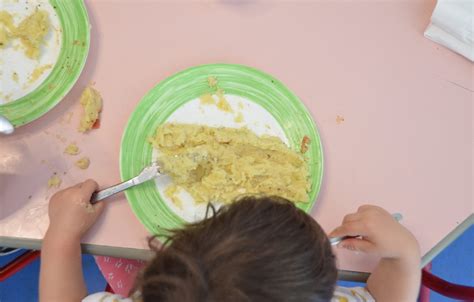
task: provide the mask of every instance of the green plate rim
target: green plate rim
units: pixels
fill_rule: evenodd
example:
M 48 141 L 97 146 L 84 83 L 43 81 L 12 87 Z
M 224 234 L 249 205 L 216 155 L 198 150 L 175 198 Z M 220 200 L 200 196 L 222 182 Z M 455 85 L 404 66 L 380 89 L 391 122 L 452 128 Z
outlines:
M 141 169 L 134 169 L 137 171 L 131 171 L 125 166 L 129 164 L 129 157 L 124 150 L 127 149 L 128 140 L 135 135 L 131 125 L 142 118 L 139 114 L 143 107 L 148 105 L 152 106 L 156 100 L 151 99 L 152 94 L 175 80 L 198 71 L 207 75 L 216 75 L 215 70 L 226 69 L 252 74 L 272 84 L 289 98 L 302 116 L 299 118 L 304 118 L 306 125 L 310 127 L 311 133 L 306 133 L 311 139 L 310 147 L 306 155 L 312 155 L 317 162 L 314 167 L 310 167 L 310 171 L 317 172 L 316 174 L 310 176 L 312 179 L 312 189 L 309 195 L 310 202 L 304 203 L 297 203 L 297 206 L 308 213 L 312 210 L 320 192 L 323 178 L 324 164 L 323 150 L 320 136 L 316 124 L 309 111 L 301 100 L 281 82 L 272 76 L 255 68 L 243 65 L 235 64 L 218 63 L 201 65 L 189 68 L 176 73 L 164 79 L 147 92 L 142 98 L 129 118 L 122 136 L 120 153 L 119 157 L 120 161 L 119 165 L 121 178 L 123 180 L 127 180 L 139 173 Z M 155 183 L 151 181 L 125 191 L 126 198 L 136 216 L 151 234 L 157 235 L 160 237 L 166 235 L 166 230 L 180 227 L 186 223 L 182 218 L 172 212 L 161 199 L 161 197 L 155 188 Z M 160 220 L 152 223 L 141 217 L 142 213 L 140 206 L 141 201 L 134 197 L 141 192 L 145 192 L 148 190 L 155 191 L 158 198 L 157 204 L 167 209 L 167 213 L 161 213 L 159 214 L 171 216 L 175 223 L 170 225 L 164 225 Z M 151 162 L 151 157 L 152 147 L 148 142 L 144 141 L 145 157 L 148 157 L 141 164 L 142 167 Z M 286 136 L 290 139 L 288 131 L 278 118 L 274 116 L 284 131 Z M 301 140 L 290 142 L 292 148 L 299 148 Z M 176 109 L 179 105 L 167 115 L 164 119 L 168 118 Z M 226 93 L 235 94 L 230 91 L 225 87 L 223 87 Z M 219 84 L 221 87 L 221 77 L 218 76 Z M 202 85 L 207 87 L 207 84 L 204 80 Z M 258 101 L 257 104 L 261 105 Z
M 79 77 L 86 63 L 90 45 L 90 25 L 89 18 L 85 4 L 83 0 L 49 0 L 50 4 L 55 8 L 61 23 L 62 35 L 61 50 L 57 61 L 51 72 L 45 80 L 34 90 L 28 94 L 17 100 L 0 105 L 0 115 L 4 116 L 16 127 L 24 125 L 39 118 L 45 114 L 58 104 L 71 89 Z M 76 45 L 73 41 L 79 41 Z

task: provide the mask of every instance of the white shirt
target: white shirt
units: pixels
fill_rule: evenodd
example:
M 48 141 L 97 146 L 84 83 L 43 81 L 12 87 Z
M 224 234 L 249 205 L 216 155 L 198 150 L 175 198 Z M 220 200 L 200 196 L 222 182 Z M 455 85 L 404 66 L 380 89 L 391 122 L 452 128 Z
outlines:
M 340 287 L 336 287 L 333 298 L 332 298 L 331 302 L 375 302 L 374 298 L 370 294 L 365 288 L 360 287 L 348 288 Z M 100 292 L 88 296 L 81 301 L 84 302 L 136 302 L 141 300 L 130 298 L 124 298 L 119 295 L 117 295 L 105 292 Z

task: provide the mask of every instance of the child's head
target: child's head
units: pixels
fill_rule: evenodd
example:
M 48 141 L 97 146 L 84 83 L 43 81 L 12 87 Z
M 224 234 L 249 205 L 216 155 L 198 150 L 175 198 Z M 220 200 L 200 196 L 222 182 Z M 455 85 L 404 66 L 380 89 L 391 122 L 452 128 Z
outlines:
M 228 206 L 222 208 L 212 217 L 173 232 L 170 243 L 160 250 L 145 270 L 138 283 L 144 302 L 155 301 L 192 302 L 207 301 L 273 301 L 297 302 L 314 301 L 327 301 L 331 299 L 337 276 L 334 257 L 327 237 L 319 225 L 309 216 L 284 199 L 276 197 L 246 197 Z

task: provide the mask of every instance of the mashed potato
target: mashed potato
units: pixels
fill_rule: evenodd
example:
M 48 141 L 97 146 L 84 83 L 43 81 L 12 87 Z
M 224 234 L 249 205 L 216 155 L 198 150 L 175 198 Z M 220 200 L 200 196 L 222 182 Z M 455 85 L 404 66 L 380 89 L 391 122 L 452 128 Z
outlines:
M 78 130 L 80 132 L 85 132 L 91 130 L 94 124 L 98 120 L 100 111 L 102 110 L 102 98 L 99 92 L 93 88 L 89 86 L 83 92 L 80 98 L 80 103 L 83 108 L 84 112 L 83 116 L 81 117 L 80 124 Z
M 51 26 L 48 14 L 45 10 L 36 10 L 36 11 L 21 21 L 17 27 L 14 25 L 12 15 L 5 11 L 0 11 L 0 22 L 3 26 L 0 30 L 0 47 L 5 47 L 9 40 L 16 38 L 20 39 L 26 56 L 31 59 L 38 59 L 40 55 L 40 49 Z
M 246 128 L 215 128 L 204 126 L 184 124 L 164 124 L 157 128 L 155 135 L 149 140 L 159 152 L 159 161 L 162 166 L 163 171 L 171 177 L 175 185 L 186 190 L 198 203 L 203 202 L 215 201 L 225 203 L 232 202 L 237 196 L 251 194 L 279 195 L 295 202 L 307 202 L 310 186 L 307 163 L 301 153 L 289 149 L 279 138 L 270 136 L 258 136 Z M 167 190 L 168 195 L 173 195 L 173 190 Z

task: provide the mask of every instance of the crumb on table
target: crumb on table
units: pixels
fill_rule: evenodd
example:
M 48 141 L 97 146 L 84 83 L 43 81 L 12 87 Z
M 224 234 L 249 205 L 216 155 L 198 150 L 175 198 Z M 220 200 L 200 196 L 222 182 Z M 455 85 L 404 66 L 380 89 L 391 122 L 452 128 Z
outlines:
M 76 155 L 80 153 L 80 150 L 76 143 L 71 143 L 65 148 L 64 153 L 67 154 L 72 155 Z
M 344 118 L 343 116 L 337 115 L 336 118 L 336 123 L 339 124 L 343 123 L 345 119 Z
M 83 133 L 88 131 L 92 129 L 94 125 L 99 118 L 99 113 L 101 112 L 103 100 L 99 92 L 95 89 L 88 85 L 83 92 L 80 98 L 80 103 L 84 111 L 80 121 L 80 125 L 79 126 L 78 131 Z
M 60 185 L 62 181 L 60 177 L 56 175 L 56 172 L 54 175 L 49 178 L 48 183 L 48 188 L 58 188 Z
M 87 169 L 89 167 L 90 163 L 90 161 L 88 157 L 83 157 L 75 162 L 75 166 L 81 169 Z

